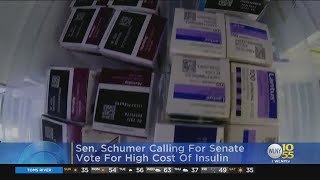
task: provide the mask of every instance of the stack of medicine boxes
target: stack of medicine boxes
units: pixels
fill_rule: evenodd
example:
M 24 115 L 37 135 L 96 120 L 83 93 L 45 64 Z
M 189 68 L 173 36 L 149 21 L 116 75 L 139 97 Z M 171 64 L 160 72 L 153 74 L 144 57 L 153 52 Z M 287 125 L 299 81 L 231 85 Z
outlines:
M 241 142 L 247 143 L 260 142 L 277 142 L 279 133 L 277 79 L 276 74 L 272 66 L 273 58 L 272 43 L 267 25 L 261 23 L 243 16 L 235 16 L 234 12 L 223 11 L 210 9 L 210 12 L 181 9 L 177 8 L 175 12 L 175 16 L 171 39 L 170 53 L 171 63 L 171 71 L 166 110 L 167 121 L 156 124 L 155 142 L 228 142 L 232 143 Z
M 61 142 L 117 142 L 121 141 L 144 142 L 150 135 L 145 131 L 153 128 L 149 126 L 151 117 L 149 111 L 152 111 L 151 107 L 153 75 L 157 68 L 158 52 L 166 23 L 166 19 L 157 15 L 159 8 L 160 1 L 145 1 L 141 0 L 133 1 L 109 0 L 73 0 L 70 5 L 71 13 L 60 38 L 60 45 L 68 50 L 97 55 L 104 55 L 108 60 L 128 62 L 126 66 L 116 69 L 105 68 L 92 70 L 88 68 L 68 67 L 50 67 L 48 78 L 48 99 L 42 125 L 43 131 L 43 139 L 48 141 Z

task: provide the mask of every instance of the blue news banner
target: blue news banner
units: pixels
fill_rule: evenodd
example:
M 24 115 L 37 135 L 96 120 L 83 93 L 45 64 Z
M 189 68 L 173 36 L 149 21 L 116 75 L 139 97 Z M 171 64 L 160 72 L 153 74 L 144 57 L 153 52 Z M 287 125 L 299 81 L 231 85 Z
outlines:
M 129 144 L 118 143 L 112 144 L 108 143 L 104 144 L 57 144 L 50 142 L 39 142 L 35 143 L 0 143 L 0 164 L 320 164 L 320 144 L 314 143 L 280 143 L 276 144 L 254 143 L 242 143 L 238 144 L 220 143 L 127 143 Z

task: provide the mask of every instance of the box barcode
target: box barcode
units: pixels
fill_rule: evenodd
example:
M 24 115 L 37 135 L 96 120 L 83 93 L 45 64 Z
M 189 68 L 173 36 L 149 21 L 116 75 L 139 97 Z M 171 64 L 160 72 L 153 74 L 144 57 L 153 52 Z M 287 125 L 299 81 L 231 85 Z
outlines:
M 195 73 L 196 71 L 196 61 L 194 60 L 188 60 L 184 59 L 183 62 L 182 67 L 182 71 L 188 73 Z
M 104 105 L 103 108 L 102 117 L 103 119 L 114 120 L 116 107 L 115 105 Z
M 60 77 L 58 76 L 52 76 L 51 85 L 51 87 L 55 88 L 59 88 L 60 84 Z
M 263 59 L 265 60 L 266 59 L 266 55 L 265 48 L 264 48 L 261 46 L 255 46 L 255 54 L 256 58 Z
M 184 20 L 187 21 L 196 21 L 196 13 L 194 12 L 184 12 Z

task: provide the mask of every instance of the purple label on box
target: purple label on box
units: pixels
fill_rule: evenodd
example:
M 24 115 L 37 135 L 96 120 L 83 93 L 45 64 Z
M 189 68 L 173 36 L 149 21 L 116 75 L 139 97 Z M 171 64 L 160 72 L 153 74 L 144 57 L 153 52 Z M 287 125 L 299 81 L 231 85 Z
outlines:
M 274 72 L 268 72 L 269 86 L 269 93 L 270 97 L 269 102 L 269 117 L 272 118 L 277 118 L 277 95 L 276 88 L 277 90 L 276 83 L 276 76 Z
M 204 86 L 190 85 L 180 84 L 176 84 L 174 87 L 174 98 L 182 99 L 199 100 L 209 101 L 218 102 L 225 102 L 225 88 L 223 87 L 210 87 Z
M 241 88 L 241 83 L 236 83 L 236 88 Z
M 258 93 L 258 117 L 261 118 L 272 118 L 276 119 L 277 117 L 277 102 L 276 83 L 275 74 L 276 73 L 259 70 L 257 72 Z
M 176 39 L 179 40 L 185 40 L 203 42 L 215 44 L 221 44 L 222 38 L 221 33 L 210 32 L 195 30 L 186 29 L 182 28 L 177 28 L 176 35 Z
M 243 135 L 243 143 L 252 143 L 256 142 L 256 131 L 254 130 L 244 130 Z
M 267 31 L 262 29 L 257 28 L 244 25 L 236 23 L 230 23 L 231 33 L 236 33 L 253 37 L 265 40 L 269 40 L 268 39 Z

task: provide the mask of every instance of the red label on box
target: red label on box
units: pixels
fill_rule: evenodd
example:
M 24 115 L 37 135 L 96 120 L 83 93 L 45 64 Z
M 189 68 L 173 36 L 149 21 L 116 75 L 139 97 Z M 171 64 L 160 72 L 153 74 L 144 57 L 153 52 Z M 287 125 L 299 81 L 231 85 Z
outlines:
M 91 29 L 87 40 L 86 43 L 87 44 L 99 45 L 101 40 L 102 39 L 105 32 L 113 15 L 114 11 L 113 9 L 109 8 L 101 8 L 98 13 L 97 17 L 96 17 L 93 25 Z
M 71 110 L 71 120 L 74 121 L 81 122 L 85 122 L 86 118 L 86 114 L 87 96 L 88 85 L 89 73 L 89 69 L 75 68 L 74 70 L 74 74 L 72 91 Z
M 153 15 L 152 16 L 148 25 L 147 29 L 145 33 L 138 52 L 137 55 L 139 57 L 146 59 L 153 60 L 156 55 L 158 47 L 160 43 L 161 37 L 166 23 L 166 19 L 159 16 Z
M 68 143 L 72 142 L 77 143 L 81 143 L 82 141 L 82 127 L 70 124 L 68 124 L 67 127 L 67 141 Z
M 103 69 L 101 75 L 100 79 L 100 83 L 111 84 L 117 84 L 124 85 L 133 86 L 150 87 L 151 83 L 152 76 L 152 72 L 149 70 L 142 71 L 124 70 L 107 69 Z

